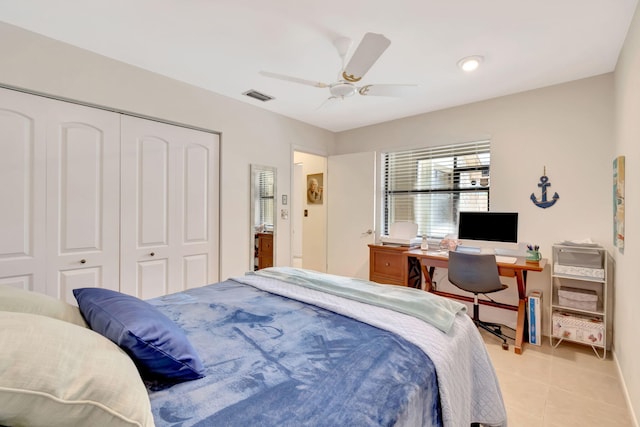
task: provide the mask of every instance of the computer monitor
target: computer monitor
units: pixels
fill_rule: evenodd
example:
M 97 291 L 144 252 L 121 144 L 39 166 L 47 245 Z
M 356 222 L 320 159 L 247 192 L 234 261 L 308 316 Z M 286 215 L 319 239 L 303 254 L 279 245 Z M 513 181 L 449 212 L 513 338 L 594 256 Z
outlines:
M 458 226 L 458 239 L 469 240 L 516 243 L 518 242 L 518 212 L 460 212 Z

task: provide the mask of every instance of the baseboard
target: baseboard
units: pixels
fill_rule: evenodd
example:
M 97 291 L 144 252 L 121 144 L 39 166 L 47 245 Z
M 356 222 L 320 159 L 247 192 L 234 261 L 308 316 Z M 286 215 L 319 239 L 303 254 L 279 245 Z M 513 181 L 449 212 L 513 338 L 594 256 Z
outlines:
M 631 420 L 633 424 L 633 427 L 639 427 L 638 420 L 633 408 L 624 377 L 620 368 L 620 365 L 618 361 L 616 353 L 614 349 L 611 350 L 615 364 L 621 383 L 627 406 L 629 410 L 631 416 Z

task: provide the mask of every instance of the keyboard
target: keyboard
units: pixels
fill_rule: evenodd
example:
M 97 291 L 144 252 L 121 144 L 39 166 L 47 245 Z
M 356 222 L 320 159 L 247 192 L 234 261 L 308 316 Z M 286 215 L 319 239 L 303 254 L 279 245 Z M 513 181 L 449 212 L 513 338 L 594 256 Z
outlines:
M 517 259 L 516 257 L 504 256 L 496 256 L 496 262 L 501 263 L 512 264 L 516 263 Z

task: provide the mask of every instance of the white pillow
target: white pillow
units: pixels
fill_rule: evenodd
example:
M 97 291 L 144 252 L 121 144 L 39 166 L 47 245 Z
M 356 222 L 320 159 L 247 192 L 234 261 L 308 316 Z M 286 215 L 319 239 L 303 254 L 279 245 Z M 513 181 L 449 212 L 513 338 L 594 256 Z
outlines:
M 33 292 L 5 285 L 0 285 L 0 311 L 5 311 L 38 314 L 62 320 L 76 324 L 80 326 L 88 327 L 78 308 L 61 300 L 52 297 L 41 293 Z
M 154 425 L 147 391 L 132 360 L 114 343 L 89 329 L 40 315 L 0 311 L 0 417 L 0 425 L 57 426 L 134 426 L 145 427 Z

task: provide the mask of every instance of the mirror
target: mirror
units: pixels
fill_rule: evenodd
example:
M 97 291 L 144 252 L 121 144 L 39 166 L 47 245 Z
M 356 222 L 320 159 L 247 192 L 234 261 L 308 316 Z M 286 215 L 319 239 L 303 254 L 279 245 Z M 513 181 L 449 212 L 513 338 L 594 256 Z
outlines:
M 275 167 L 257 165 L 251 164 L 250 186 L 250 216 L 251 256 L 250 271 L 266 268 L 274 265 L 275 255 L 276 209 L 276 185 L 277 171 Z

